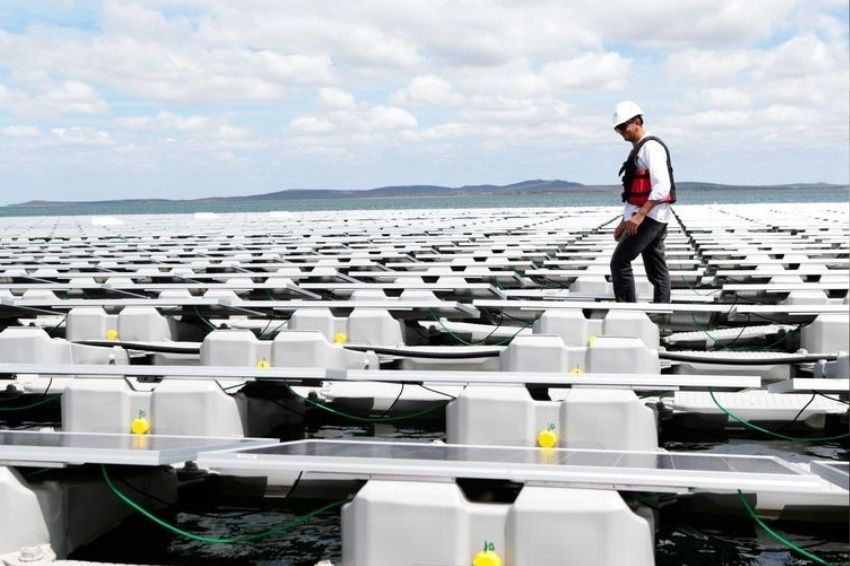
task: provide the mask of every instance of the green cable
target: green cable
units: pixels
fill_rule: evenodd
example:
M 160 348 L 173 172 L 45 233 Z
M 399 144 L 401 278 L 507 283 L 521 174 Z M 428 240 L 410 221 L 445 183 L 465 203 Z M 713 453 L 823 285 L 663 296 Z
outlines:
M 274 335 L 280 328 L 287 324 L 288 320 L 285 320 L 281 322 L 281 323 L 271 330 L 264 330 L 264 331 L 260 333 L 259 338 L 261 339 L 266 336 Z
M 386 422 L 392 422 L 408 420 L 432 413 L 444 408 L 448 403 L 443 404 L 417 412 L 406 415 L 394 417 L 382 416 L 384 417 L 363 417 L 343 412 L 332 408 L 322 403 L 303 396 L 294 391 L 288 383 L 282 382 L 283 386 L 293 395 L 306 403 L 335 415 L 359 422 L 375 423 Z
M 819 564 L 826 566 L 833 566 L 832 563 L 796 545 L 769 527 L 763 520 L 753 509 L 747 501 L 741 490 L 738 490 L 738 496 L 749 515 L 767 534 L 780 543 L 786 546 L 792 550 Z
M 188 539 L 209 544 L 235 544 L 259 540 L 297 527 L 321 513 L 345 504 L 350 499 L 338 500 L 313 511 L 295 520 L 262 532 L 241 535 L 230 538 L 220 538 L 194 534 L 170 524 L 155 516 L 133 501 L 115 486 L 108 475 L 105 465 L 101 465 L 103 478 L 113 494 L 128 506 L 153 522 L 173 533 Z
M 48 398 L 29 405 L 18 407 L 0 407 L 0 411 L 5 412 L 17 411 L 22 410 L 28 409 L 42 405 L 55 400 L 60 397 L 61 397 L 61 393 L 52 395 Z
M 738 416 L 731 411 L 721 405 L 715 396 L 713 390 L 709 389 L 709 393 L 713 401 L 721 411 L 746 427 L 760 432 L 764 434 L 789 441 L 806 443 L 811 442 L 821 442 L 845 439 L 850 437 L 850 433 L 827 437 L 807 438 L 799 438 L 789 436 L 760 427 Z
M 710 334 L 707 328 L 698 323 L 698 322 L 692 310 L 689 314 L 693 323 L 696 328 L 710 338 L 714 343 L 713 345 L 719 350 L 742 351 L 750 351 L 749 349 L 743 348 L 735 348 L 731 347 L 741 336 L 746 328 L 745 325 L 735 338 L 725 344 Z M 792 334 L 800 331 L 803 324 L 798 324 L 796 328 L 787 333 L 772 343 L 756 350 L 763 351 L 780 343 L 786 340 L 788 334 Z M 682 275 L 680 277 L 687 287 L 699 295 L 696 290 L 692 287 Z
M 494 328 L 489 334 L 482 339 L 474 342 L 468 342 L 447 328 L 434 311 L 430 310 L 431 317 L 440 325 L 445 332 L 464 345 L 476 345 L 484 342 L 497 331 L 501 324 L 501 323 Z M 516 333 L 497 342 L 493 345 L 503 345 L 508 343 L 514 339 L 520 332 L 533 325 L 531 323 L 527 323 L 524 327 L 520 328 Z
M 213 324 L 208 320 L 208 319 L 201 315 L 199 310 L 197 306 L 193 306 L 194 311 L 197 317 L 203 322 L 212 330 L 217 330 L 220 329 Z

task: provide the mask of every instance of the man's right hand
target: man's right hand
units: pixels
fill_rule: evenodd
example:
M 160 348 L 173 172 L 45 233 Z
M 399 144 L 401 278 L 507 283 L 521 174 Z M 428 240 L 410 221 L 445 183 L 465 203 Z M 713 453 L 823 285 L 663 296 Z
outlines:
M 626 226 L 626 221 L 621 221 L 619 225 L 615 228 L 614 235 L 614 240 L 619 242 L 625 232 Z

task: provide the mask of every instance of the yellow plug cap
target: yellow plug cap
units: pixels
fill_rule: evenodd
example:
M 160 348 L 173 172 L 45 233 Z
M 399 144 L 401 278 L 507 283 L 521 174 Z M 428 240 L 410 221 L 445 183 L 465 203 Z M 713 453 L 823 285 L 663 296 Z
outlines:
M 473 566 L 502 566 L 502 561 L 499 555 L 495 551 L 487 550 L 482 550 L 477 553 L 473 561 Z
M 119 336 L 118 331 L 115 329 L 108 329 L 106 333 L 106 339 L 109 340 L 117 340 Z
M 596 335 L 591 335 L 588 337 L 587 344 L 590 345 L 591 345 L 596 341 L 597 337 Z
M 577 366 L 570 370 L 570 374 L 575 375 L 581 375 L 584 373 L 582 369 L 578 366 Z
M 347 342 L 347 335 L 344 333 L 336 333 L 334 337 L 334 342 L 337 344 L 342 344 Z
M 261 369 L 265 369 L 270 367 L 271 365 L 269 361 L 264 358 L 257 362 L 257 367 Z
M 537 443 L 539 447 L 544 448 L 552 448 L 556 446 L 558 442 L 558 437 L 556 433 L 552 430 L 547 429 L 539 432 L 537 439 Z
M 149 420 L 143 417 L 138 417 L 131 422 L 131 430 L 132 434 L 137 435 L 147 435 L 151 428 Z

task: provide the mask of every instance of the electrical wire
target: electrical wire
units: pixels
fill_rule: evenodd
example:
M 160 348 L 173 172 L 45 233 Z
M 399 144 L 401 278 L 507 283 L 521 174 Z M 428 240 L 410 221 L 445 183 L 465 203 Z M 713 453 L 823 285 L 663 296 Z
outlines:
M 835 398 L 820 392 L 816 391 L 814 393 L 831 401 L 841 403 L 848 405 L 850 405 L 850 401 L 843 400 L 838 398 Z
M 373 352 L 377 354 L 391 355 L 416 358 L 441 359 L 469 359 L 489 357 L 499 357 L 502 350 L 483 350 L 472 352 L 460 351 L 462 352 L 450 352 L 426 351 L 407 349 L 345 344 L 343 349 L 361 352 Z
M 49 337 L 53 337 L 53 333 L 66 321 L 69 314 L 70 313 L 66 313 L 58 323 L 50 329 L 47 333 Z
M 813 392 L 810 398 L 797 413 L 793 418 L 793 419 L 785 423 L 780 427 L 775 430 L 775 432 L 779 432 L 788 428 L 796 422 L 803 413 L 816 398 L 816 394 Z
M 62 394 L 60 393 L 54 395 L 48 396 L 49 391 L 54 377 L 51 376 L 45 389 L 41 396 L 43 399 L 32 404 L 18 407 L 0 407 L 0 412 L 9 412 L 29 409 L 46 404 L 60 398 Z
M 837 354 L 795 355 L 777 358 L 760 358 L 744 359 L 703 357 L 664 351 L 658 353 L 659 358 L 674 361 L 679 361 L 710 364 L 737 365 L 747 366 L 750 365 L 791 364 L 808 363 L 824 360 L 831 361 L 837 359 Z
M 197 318 L 207 325 L 210 330 L 218 330 L 219 328 L 213 324 L 206 318 L 201 314 L 197 306 L 193 306 L 193 309 Z
M 245 534 L 227 538 L 221 538 L 195 534 L 181 529 L 155 516 L 136 503 L 116 487 L 109 476 L 105 465 L 101 465 L 102 475 L 107 485 L 114 495 L 126 505 L 154 523 L 167 530 L 182 537 L 199 542 L 210 544 L 236 544 L 260 540 L 295 528 L 305 523 L 314 517 L 324 512 L 341 506 L 348 502 L 348 498 L 332 502 L 294 520 L 261 532 Z
M 823 566 L 833 566 L 832 563 L 810 552 L 795 544 L 769 527 L 763 520 L 754 510 L 747 501 L 741 490 L 738 490 L 738 496 L 742 504 L 751 518 L 770 536 L 793 551 Z
M 457 397 L 452 395 L 429 387 L 425 385 L 420 383 L 419 386 L 420 387 L 430 392 L 444 396 L 449 398 L 453 400 L 457 399 Z
M 720 410 L 727 415 L 747 428 L 757 431 L 770 436 L 794 442 L 810 443 L 811 442 L 824 442 L 844 439 L 850 437 L 850 433 L 827 437 L 803 438 L 793 437 L 769 430 L 754 424 L 747 420 L 740 417 L 720 404 L 716 398 L 712 389 L 709 389 L 709 393 L 713 401 Z
M 430 313 L 434 321 L 438 323 L 445 332 L 461 343 L 467 345 L 475 345 L 484 342 L 494 334 L 502 325 L 503 319 L 498 324 L 487 336 L 480 340 L 471 342 L 467 341 L 452 331 L 446 326 L 435 312 L 431 309 Z M 515 333 L 499 341 L 494 345 L 504 345 L 510 342 L 523 330 L 531 325 L 531 323 L 523 323 L 526 324 Z
M 393 401 L 380 417 L 387 417 L 392 411 L 400 399 L 404 391 L 406 384 L 401 382 L 401 386 L 399 392 Z
M 414 419 L 429 414 L 433 413 L 444 408 L 447 403 L 406 415 L 394 417 L 387 416 L 379 417 L 364 417 L 347 413 L 330 407 L 325 404 L 301 395 L 294 391 L 288 383 L 282 381 L 282 384 L 292 395 L 317 408 L 338 416 L 358 422 L 374 423 L 387 422 L 394 422 Z

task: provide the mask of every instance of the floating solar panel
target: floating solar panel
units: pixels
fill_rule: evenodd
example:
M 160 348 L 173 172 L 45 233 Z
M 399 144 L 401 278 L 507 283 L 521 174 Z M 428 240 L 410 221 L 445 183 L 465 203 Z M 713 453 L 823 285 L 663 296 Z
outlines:
M 256 447 L 270 444 L 269 439 L 229 438 L 122 434 L 0 430 L 0 463 L 7 465 L 36 466 L 98 464 L 114 464 L 148 466 L 155 466 L 179 463 L 195 460 L 202 451 Z
M 572 374 L 552 372 L 525 372 L 414 370 L 348 370 L 312 367 L 280 367 L 258 368 L 254 366 L 199 366 L 173 365 L 169 366 L 80 364 L 46 364 L 0 363 L 0 374 L 76 375 L 87 376 L 133 376 L 189 378 L 254 378 L 272 380 L 314 379 L 332 381 L 370 382 L 511 385 L 537 385 L 555 387 L 596 387 L 694 389 L 733 389 L 756 388 L 761 387 L 761 378 L 757 376 L 631 374 Z M 134 345 L 143 350 L 146 343 L 93 341 L 98 344 L 124 345 L 132 350 Z M 409 355 L 415 358 L 415 350 Z
M 810 464 L 810 468 L 813 473 L 825 479 L 831 483 L 840 487 L 846 490 L 850 490 L 850 463 L 846 462 L 832 461 L 815 461 Z
M 582 302 L 542 301 L 518 300 L 500 300 L 478 299 L 473 301 L 473 306 L 488 309 L 503 309 L 514 308 L 522 310 L 544 310 L 552 308 L 565 308 L 589 310 L 622 310 L 652 313 L 664 313 L 681 312 L 731 314 L 769 314 L 773 313 L 799 315 L 835 314 L 847 314 L 850 310 L 849 305 L 831 304 L 805 305 L 752 305 L 730 304 L 690 304 L 634 303 Z
M 712 454 L 528 448 L 341 440 L 306 440 L 264 447 L 201 454 L 198 461 L 201 466 L 246 469 L 262 472 L 283 470 L 328 473 L 362 477 L 389 476 L 421 479 L 462 478 L 505 480 L 527 483 L 568 485 L 578 487 L 640 491 L 686 492 L 691 490 L 725 492 L 740 490 L 807 492 L 817 491 L 821 483 L 817 477 L 803 472 L 774 457 L 716 455 Z

